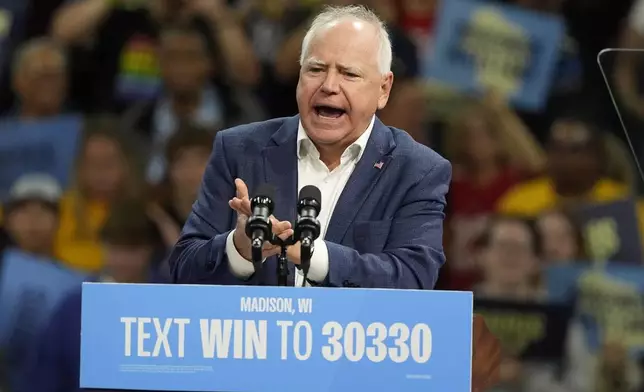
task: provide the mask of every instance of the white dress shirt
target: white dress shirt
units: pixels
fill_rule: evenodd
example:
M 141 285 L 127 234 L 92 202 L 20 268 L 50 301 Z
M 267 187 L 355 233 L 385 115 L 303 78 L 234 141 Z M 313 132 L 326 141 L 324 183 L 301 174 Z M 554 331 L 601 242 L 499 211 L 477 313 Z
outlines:
M 327 278 L 329 264 L 327 247 L 323 239 L 338 200 L 355 167 L 361 158 L 373 128 L 375 120 L 375 115 L 365 132 L 352 144 L 345 150 L 341 157 L 340 165 L 331 171 L 320 159 L 320 153 L 307 135 L 300 121 L 297 138 L 298 170 L 298 193 L 304 186 L 313 185 L 321 190 L 322 207 L 318 217 L 321 228 L 320 236 L 314 243 L 314 252 L 311 259 L 308 279 L 315 282 L 322 282 Z M 226 251 L 231 271 L 237 278 L 246 279 L 255 272 L 252 263 L 241 256 L 235 247 L 233 240 L 234 230 L 227 236 Z M 302 286 L 304 277 L 301 271 L 297 270 L 295 281 L 295 286 Z

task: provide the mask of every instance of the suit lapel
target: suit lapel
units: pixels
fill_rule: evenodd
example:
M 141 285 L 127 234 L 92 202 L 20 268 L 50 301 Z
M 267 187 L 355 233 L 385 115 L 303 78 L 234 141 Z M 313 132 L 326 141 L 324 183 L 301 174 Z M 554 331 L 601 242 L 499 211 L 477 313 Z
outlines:
M 296 144 L 297 140 L 297 131 L 299 123 L 299 116 L 295 116 L 286 120 L 284 123 L 272 137 L 269 143 L 262 153 L 265 173 L 265 181 L 276 188 L 274 212 L 274 216 L 281 221 L 287 220 L 295 224 L 296 215 L 298 168 L 298 164 Z M 293 264 L 289 262 L 289 271 L 288 284 L 292 286 L 294 282 L 295 269 Z
M 263 159 L 266 183 L 276 187 L 275 204 L 274 214 L 277 219 L 282 220 L 287 220 L 294 222 L 296 214 L 298 166 L 296 145 L 299 116 L 288 118 L 273 136 L 267 146 L 263 151 Z
M 341 243 L 349 227 L 354 220 L 362 205 L 382 174 L 386 169 L 392 157 L 388 155 L 395 146 L 391 130 L 376 117 L 373 129 L 362 156 L 349 179 L 336 205 L 326 234 L 325 239 L 332 242 Z

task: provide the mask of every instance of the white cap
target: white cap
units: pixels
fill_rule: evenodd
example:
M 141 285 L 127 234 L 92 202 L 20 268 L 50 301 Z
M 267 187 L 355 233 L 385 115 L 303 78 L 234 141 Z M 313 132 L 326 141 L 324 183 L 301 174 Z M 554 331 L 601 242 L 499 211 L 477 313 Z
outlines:
M 58 204 L 62 195 L 62 190 L 57 180 L 49 174 L 35 173 L 26 174 L 18 178 L 12 185 L 9 191 L 8 202 L 17 202 L 29 200 L 37 200 L 54 204 Z

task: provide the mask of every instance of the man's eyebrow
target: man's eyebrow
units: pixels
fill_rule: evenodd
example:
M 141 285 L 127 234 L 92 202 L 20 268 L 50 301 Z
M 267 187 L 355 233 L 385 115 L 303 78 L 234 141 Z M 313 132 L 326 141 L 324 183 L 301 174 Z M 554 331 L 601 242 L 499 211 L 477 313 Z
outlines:
M 360 68 L 353 66 L 338 64 L 338 68 L 342 71 L 349 72 L 353 73 L 360 74 L 362 73 L 360 69 Z
M 325 67 L 326 65 L 323 61 L 315 59 L 311 58 L 313 59 L 309 59 L 304 63 L 308 66 L 312 66 Z

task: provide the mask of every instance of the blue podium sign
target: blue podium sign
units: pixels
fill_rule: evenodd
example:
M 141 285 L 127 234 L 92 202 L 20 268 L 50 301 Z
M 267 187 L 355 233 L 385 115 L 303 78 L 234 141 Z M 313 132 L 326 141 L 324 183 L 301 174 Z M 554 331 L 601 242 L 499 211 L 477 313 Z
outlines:
M 137 285 L 85 283 L 83 287 L 80 386 L 86 388 L 171 391 L 323 392 L 391 390 L 396 392 L 435 391 L 467 392 L 471 390 L 471 373 L 473 300 L 471 293 L 410 290 L 347 289 L 185 285 Z

